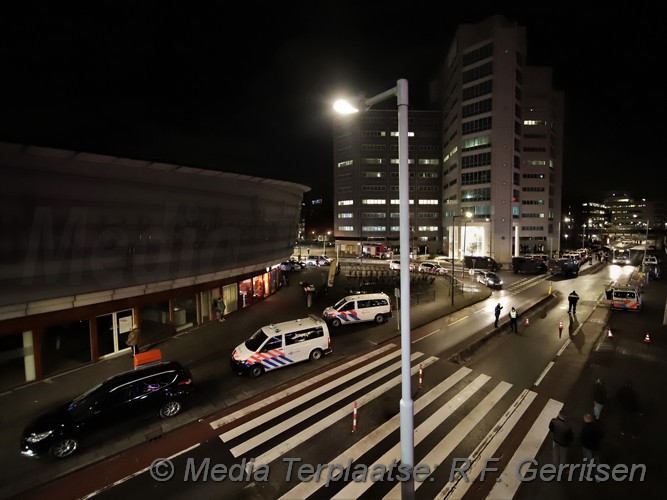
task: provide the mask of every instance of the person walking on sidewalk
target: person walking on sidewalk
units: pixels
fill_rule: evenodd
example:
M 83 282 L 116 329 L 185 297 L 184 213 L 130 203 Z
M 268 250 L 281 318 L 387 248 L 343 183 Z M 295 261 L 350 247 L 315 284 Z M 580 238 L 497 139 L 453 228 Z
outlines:
M 495 306 L 495 310 L 494 312 L 495 316 L 495 320 L 494 327 L 497 328 L 498 326 L 499 319 L 503 306 L 499 303 Z
M 599 462 L 600 451 L 602 440 L 604 435 L 599 423 L 594 418 L 591 414 L 588 413 L 583 416 L 584 424 L 579 439 L 582 447 L 583 457 L 588 463 L 593 462 L 597 465 Z
M 224 302 L 220 296 L 216 300 L 216 309 L 219 320 L 219 322 L 223 322 L 225 321 L 224 314 L 226 307 Z
M 511 332 L 513 332 L 518 333 L 517 324 L 518 317 L 518 313 L 516 309 L 512 307 L 509 313 Z
M 554 465 L 564 465 L 568 464 L 567 459 L 567 451 L 574 438 L 572 428 L 566 420 L 566 417 L 562 411 L 557 416 L 550 421 L 549 428 L 553 440 L 552 445 L 553 461 Z
M 572 312 L 576 315 L 576 308 L 579 297 L 577 293 L 574 290 L 569 294 L 568 299 L 569 306 L 568 309 L 568 313 Z
M 627 381 L 617 392 L 616 396 L 621 410 L 621 435 L 624 436 L 629 434 L 633 439 L 637 438 L 639 433 L 639 420 L 641 416 L 639 404 L 637 395 L 630 381 Z
M 607 401 L 607 393 L 605 384 L 603 378 L 598 378 L 595 383 L 594 388 L 593 394 L 594 404 L 594 415 L 596 420 L 599 421 L 601 417 L 601 413 Z

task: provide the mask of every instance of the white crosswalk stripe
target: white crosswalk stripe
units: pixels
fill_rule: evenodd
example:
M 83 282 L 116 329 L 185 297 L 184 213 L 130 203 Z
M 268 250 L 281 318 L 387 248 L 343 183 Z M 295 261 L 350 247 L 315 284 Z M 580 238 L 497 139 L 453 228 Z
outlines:
M 401 462 L 400 413 L 392 413 L 391 417 L 375 426 L 367 426 L 363 433 L 340 432 L 343 420 L 351 417 L 351 401 L 356 401 L 358 408 L 380 401 L 388 392 L 396 393 L 402 380 L 400 361 L 395 361 L 401 352 L 394 347 L 383 355 L 368 358 L 359 366 L 358 359 L 343 370 L 337 368 L 333 380 L 329 371 L 319 374 L 316 382 L 309 381 L 299 386 L 299 395 L 295 397 L 292 387 L 271 396 L 274 403 L 285 402 L 266 411 L 244 409 L 211 423 L 214 428 L 226 427 L 220 438 L 235 458 L 243 456 L 259 464 L 274 463 L 280 468 L 291 450 L 298 458 L 310 453 L 318 457 L 318 464 L 337 464 L 336 471 L 325 468 L 322 474 L 307 480 L 286 482 L 276 495 L 283 499 L 322 497 L 341 499 L 367 497 L 392 499 L 401 497 L 401 483 L 394 481 L 379 481 L 370 474 L 352 477 L 345 472 L 362 467 L 369 471 Z M 453 369 L 452 365 L 437 364 L 448 376 L 428 390 L 418 393 L 414 403 L 414 463 L 430 466 L 427 481 L 414 481 L 414 491 L 451 500 L 465 497 L 471 485 L 483 483 L 485 464 L 502 448 L 502 467 L 498 474 L 498 481 L 476 490 L 475 495 L 492 488 L 488 498 L 511 498 L 521 485 L 516 469 L 521 462 L 536 456 L 548 433 L 548 422 L 563 407 L 561 403 L 466 368 Z M 412 354 L 412 375 L 436 363 L 439 359 L 416 352 Z M 314 437 L 320 445 L 329 441 L 334 452 L 327 456 L 328 446 L 307 451 Z M 465 477 L 452 468 L 455 463 L 466 461 Z

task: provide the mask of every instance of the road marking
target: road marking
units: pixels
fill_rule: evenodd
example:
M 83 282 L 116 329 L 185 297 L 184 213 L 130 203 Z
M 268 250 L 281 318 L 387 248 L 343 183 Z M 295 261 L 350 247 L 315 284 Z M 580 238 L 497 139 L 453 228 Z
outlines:
M 449 326 L 450 326 L 466 319 L 470 316 L 468 315 L 465 316 L 450 323 L 449 322 Z
M 546 437 L 550 420 L 556 416 L 563 406 L 563 403 L 550 399 L 547 403 L 520 445 L 503 471 L 498 481 L 494 486 L 487 498 L 513 498 L 521 483 L 519 469 L 519 465 L 524 462 L 529 457 L 535 457 Z
M 400 414 L 396 414 L 389 420 L 367 435 L 354 445 L 329 462 L 333 464 L 342 464 L 357 460 L 400 427 Z M 473 370 L 463 366 L 453 374 L 415 401 L 414 406 L 414 415 L 418 413 L 450 389 Z M 280 499 L 307 498 L 317 491 L 326 481 L 326 477 L 320 476 L 312 481 L 301 483 L 282 496 Z
M 357 366 L 367 360 L 383 352 L 396 347 L 394 343 L 388 345 L 364 355 L 337 366 L 305 381 L 290 387 L 287 390 L 276 393 L 261 400 L 253 404 L 248 405 L 217 420 L 210 422 L 210 425 L 214 430 L 237 419 L 256 411 L 263 409 L 269 404 L 277 401 L 291 394 L 318 384 L 323 380 L 353 366 Z M 370 369 L 378 363 L 382 363 L 387 361 L 393 357 L 400 355 L 400 349 L 370 364 L 364 366 L 357 371 L 360 373 Z
M 483 452 L 485 458 L 493 458 L 496 452 L 536 397 L 537 393 L 526 389 L 519 395 L 515 401 L 468 458 L 473 465 L 467 472 L 467 481 L 460 481 L 464 477 L 458 472 L 455 481 L 449 481 L 436 497 L 444 499 L 461 499 L 478 476 L 482 468 L 486 464 L 482 457 Z
M 301 423 L 308 418 L 363 389 L 400 368 L 403 361 L 399 361 L 365 378 L 345 389 L 337 392 L 333 395 L 315 404 L 289 418 L 282 420 L 277 424 L 272 426 L 263 432 L 254 434 L 253 437 L 234 447 L 230 451 L 236 457 L 264 443 L 295 426 Z M 298 407 L 304 403 L 300 399 L 309 400 L 305 397 L 290 401 L 277 408 L 245 423 L 240 426 L 222 434 L 220 438 L 223 442 L 227 442 L 233 438 L 257 428 L 258 425 Z M 422 356 L 421 352 L 416 352 L 411 355 L 411 362 Z M 331 387 L 323 387 L 321 391 L 312 392 L 333 392 Z M 339 384 L 332 383 L 327 385 L 335 386 Z
M 433 473 L 436 466 L 441 465 L 445 460 L 454 450 L 495 406 L 510 389 L 512 385 L 502 380 L 494 389 L 439 442 L 420 462 L 432 466 L 431 473 Z M 383 499 L 388 499 L 401 498 L 401 484 L 396 484 L 392 489 Z M 413 480 L 415 492 L 425 482 Z M 425 434 L 431 433 L 432 429 L 425 429 Z
M 554 364 L 554 363 L 552 360 L 543 371 L 539 378 L 537 380 L 534 384 L 535 387 L 539 385 L 539 384 L 546 375 L 550 369 L 551 369 Z
M 80 498 L 80 500 L 86 500 L 95 496 L 105 491 L 121 484 L 151 469 L 153 462 L 151 465 L 142 469 L 123 478 L 105 486 L 104 487 L 93 492 Z M 178 456 L 188 452 L 200 446 L 200 443 L 192 446 L 172 455 L 165 460 L 171 460 Z
M 558 358 L 562 353 L 567 347 L 570 344 L 571 340 L 569 337 L 561 348 L 556 355 Z
M 350 407 L 343 407 L 328 415 L 326 419 L 321 419 L 312 425 L 264 453 L 256 457 L 255 464 L 268 464 L 283 455 L 308 439 L 328 429 L 333 421 L 339 420 L 350 416 Z M 367 393 L 357 400 L 358 408 L 372 401 L 377 398 L 385 392 L 398 385 L 402 380 L 402 375 L 400 374 L 382 385 Z M 439 359 L 435 357 L 429 357 L 421 364 L 425 367 L 436 362 Z M 419 370 L 419 364 L 411 368 L 411 375 L 415 375 Z
M 427 338 L 436 333 L 440 332 L 440 329 L 437 329 L 429 333 L 424 336 L 420 337 L 420 338 L 413 341 L 412 342 L 413 344 L 421 340 L 423 340 Z
M 447 419 L 485 384 L 491 379 L 488 375 L 481 374 L 472 382 L 465 387 L 462 391 L 440 408 L 415 429 L 414 434 L 414 446 L 418 445 L 420 442 L 432 433 L 434 428 Z M 354 482 L 349 483 L 337 494 L 332 498 L 339 499 L 358 498 L 369 488 L 375 483 L 367 476 L 364 481 Z M 370 471 L 376 466 L 381 466 L 392 463 L 394 461 L 399 462 L 401 457 L 400 442 L 392 447 L 369 467 Z M 398 487 L 400 490 L 400 483 Z

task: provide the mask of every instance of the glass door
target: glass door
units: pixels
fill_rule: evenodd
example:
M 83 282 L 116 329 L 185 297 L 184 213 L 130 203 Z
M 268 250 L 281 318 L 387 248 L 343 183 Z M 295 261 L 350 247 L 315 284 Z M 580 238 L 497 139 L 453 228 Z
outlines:
M 124 350 L 130 349 L 125 343 L 134 323 L 133 322 L 132 309 L 100 316 L 96 318 L 97 332 L 98 350 L 100 358 L 116 354 Z

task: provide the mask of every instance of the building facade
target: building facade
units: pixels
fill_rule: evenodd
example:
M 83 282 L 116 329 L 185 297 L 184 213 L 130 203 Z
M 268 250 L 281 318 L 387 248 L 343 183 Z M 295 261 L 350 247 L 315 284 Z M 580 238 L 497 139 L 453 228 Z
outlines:
M 554 253 L 560 250 L 563 144 L 563 93 L 553 90 L 551 68 L 526 66 L 526 30 L 498 15 L 474 25 L 461 25 L 456 31 L 438 75 L 431 85 L 433 111 L 409 109 L 410 232 L 412 252 L 447 255 L 459 260 L 465 255 L 489 255 L 502 263 L 509 263 L 512 256 L 524 253 Z M 339 251 L 358 255 L 365 246 L 375 251 L 383 244 L 398 247 L 398 176 L 397 111 L 371 111 L 338 117 L 334 121 L 334 230 Z
M 278 290 L 279 277 L 277 264 L 292 255 L 303 197 L 310 188 L 299 184 L 183 166 L 0 142 L 0 181 L 3 237 L 0 246 L 0 391 L 128 351 L 125 341 L 131 329 L 139 327 L 144 345 L 153 343 L 218 317 L 212 303 L 222 297 L 226 314 L 252 305 Z
M 357 256 L 363 254 L 377 255 L 399 250 L 398 114 L 396 110 L 371 110 L 362 113 L 341 116 L 334 119 L 334 237 L 339 254 Z M 436 253 L 442 247 L 440 198 L 441 194 L 441 114 L 434 111 L 410 111 L 408 120 L 410 217 L 411 248 L 413 253 Z

